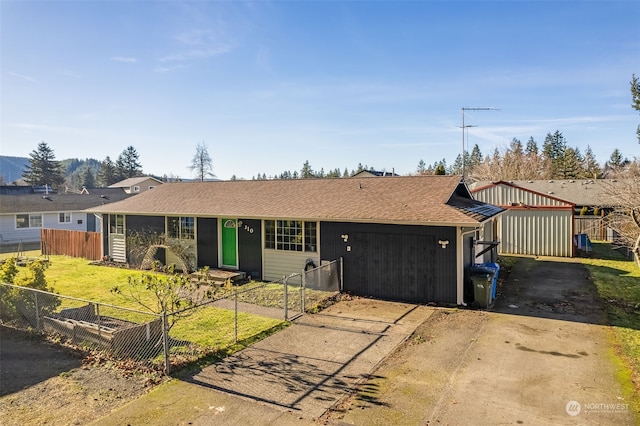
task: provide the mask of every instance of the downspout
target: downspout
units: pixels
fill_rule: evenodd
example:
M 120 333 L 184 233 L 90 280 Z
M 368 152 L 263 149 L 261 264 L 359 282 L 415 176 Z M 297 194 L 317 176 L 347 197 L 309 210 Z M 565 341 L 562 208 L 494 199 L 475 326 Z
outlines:
M 571 245 L 571 258 L 575 257 L 575 251 L 576 245 L 574 244 L 575 228 L 575 204 L 571 204 L 571 213 L 572 211 L 571 220 L 571 235 L 570 239 Z
M 104 248 L 103 221 L 103 216 L 96 213 L 94 213 L 94 215 L 99 223 L 99 227 L 101 236 L 100 241 L 100 252 L 101 254 L 100 259 L 104 259 Z
M 468 234 L 477 232 L 478 229 L 473 229 L 462 233 L 462 227 L 456 227 L 457 237 L 457 264 L 458 268 L 457 279 L 457 304 L 461 305 L 466 307 L 467 305 L 464 301 L 464 236 Z

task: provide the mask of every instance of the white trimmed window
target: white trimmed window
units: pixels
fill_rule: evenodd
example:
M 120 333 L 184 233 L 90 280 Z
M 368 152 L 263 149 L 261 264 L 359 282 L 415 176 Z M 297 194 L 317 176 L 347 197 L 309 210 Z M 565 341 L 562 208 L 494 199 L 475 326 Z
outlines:
M 181 239 L 195 239 L 195 222 L 194 217 L 167 217 L 167 234 L 170 238 Z
M 71 213 L 69 212 L 60 212 L 59 215 L 59 223 L 71 223 Z
M 265 220 L 265 248 L 288 251 L 309 252 L 317 252 L 317 222 L 308 222 L 293 220 Z
M 109 215 L 110 224 L 109 228 L 111 234 L 124 235 L 124 215 L 118 214 Z
M 133 186 L 133 192 L 140 192 L 140 186 Z
M 20 214 L 16 215 L 16 219 L 15 223 L 17 229 L 32 228 L 42 228 L 42 214 L 38 213 L 36 214 Z

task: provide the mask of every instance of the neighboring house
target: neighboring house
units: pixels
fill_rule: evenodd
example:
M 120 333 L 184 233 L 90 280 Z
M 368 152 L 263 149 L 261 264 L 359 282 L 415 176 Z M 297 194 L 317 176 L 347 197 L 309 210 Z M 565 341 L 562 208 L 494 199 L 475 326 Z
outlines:
M 476 260 L 474 241 L 486 232 L 503 209 L 474 200 L 459 176 L 412 176 L 381 179 L 355 178 L 169 183 L 147 192 L 116 203 L 92 208 L 91 212 L 102 214 L 104 254 L 126 262 L 126 236 L 136 232 L 164 234 L 184 244 L 194 265 L 243 271 L 254 279 L 275 281 L 302 270 L 309 263 L 316 265 L 343 258 L 343 291 L 358 295 L 423 303 L 464 304 L 465 271 Z M 173 263 L 170 253 L 164 253 L 166 263 Z
M 508 181 L 508 184 L 516 186 L 525 190 L 554 197 L 574 204 L 574 233 L 587 233 L 592 240 L 611 240 L 613 231 L 608 230 L 602 218 L 611 211 L 610 196 L 612 187 L 618 185 L 620 181 L 609 179 L 587 179 L 583 180 L 571 179 L 555 179 L 551 180 L 526 180 Z M 470 185 L 471 191 L 491 185 L 492 181 L 479 181 Z
M 361 171 L 356 173 L 351 177 L 379 177 L 396 176 L 400 176 L 394 172 L 396 171 L 389 172 L 385 171 L 367 170 L 363 170 Z
M 111 185 L 107 188 L 120 188 L 128 194 L 135 194 L 147 191 L 156 187 L 163 184 L 163 182 L 153 177 L 147 176 L 142 176 L 140 177 L 129 178 Z
M 558 197 L 551 191 L 544 193 L 520 186 L 514 182 L 499 181 L 484 184 L 480 182 L 474 184 L 472 191 L 474 199 L 499 206 L 507 210 L 506 214 L 501 215 L 494 230 L 493 239 L 500 241 L 499 252 L 507 254 L 517 254 L 568 257 L 574 256 L 574 246 L 573 242 L 574 228 L 573 224 L 575 203 Z
M 0 195 L 9 195 L 32 194 L 46 194 L 55 192 L 52 187 L 47 185 L 39 186 L 15 185 L 6 185 L 4 186 L 0 186 Z
M 85 209 L 124 199 L 130 196 L 120 189 L 103 189 L 93 189 L 91 193 L 75 194 L 47 192 L 7 195 L 3 192 L 0 193 L 0 244 L 6 246 L 14 246 L 21 243 L 30 247 L 40 243 L 41 229 L 46 228 L 85 231 L 100 231 L 100 226 L 96 224 L 96 216 L 92 213 L 86 213 Z

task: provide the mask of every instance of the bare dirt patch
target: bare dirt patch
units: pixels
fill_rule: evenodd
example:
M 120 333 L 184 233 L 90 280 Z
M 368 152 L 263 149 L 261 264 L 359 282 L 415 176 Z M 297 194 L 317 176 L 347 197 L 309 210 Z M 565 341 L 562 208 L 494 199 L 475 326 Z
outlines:
M 104 415 L 147 392 L 153 382 L 145 375 L 116 368 L 103 360 L 97 362 L 87 353 L 48 341 L 38 335 L 5 327 L 0 325 L 0 424 L 5 425 L 45 424 L 68 425 L 83 425 Z

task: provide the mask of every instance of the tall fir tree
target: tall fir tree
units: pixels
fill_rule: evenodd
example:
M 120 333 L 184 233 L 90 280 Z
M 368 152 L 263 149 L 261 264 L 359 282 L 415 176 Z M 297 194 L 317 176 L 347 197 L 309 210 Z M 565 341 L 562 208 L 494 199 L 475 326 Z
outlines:
M 631 86 L 632 104 L 632 108 L 640 112 L 640 80 L 633 73 L 631 83 L 630 81 Z M 638 125 L 636 133 L 637 135 L 638 143 L 640 143 L 640 125 Z
M 300 178 L 305 179 L 312 178 L 314 177 L 314 173 L 310 165 L 308 159 L 303 165 L 302 170 L 301 168 Z
M 596 179 L 600 177 L 602 172 L 601 168 L 598 163 L 592 150 L 590 146 L 588 145 L 585 151 L 583 165 L 582 173 L 581 177 L 589 179 Z
M 546 160 L 548 160 L 550 167 L 550 178 L 562 178 L 562 170 L 564 169 L 565 153 L 567 147 L 567 143 L 564 137 L 560 131 L 556 130 L 553 134 L 548 133 L 543 144 L 543 154 Z
M 537 143 L 533 137 L 530 137 L 526 145 L 525 152 L 527 156 L 535 155 L 537 156 L 539 152 L 538 149 Z
M 120 177 L 113 161 L 112 161 L 108 155 L 101 163 L 97 178 L 99 187 L 107 187 L 115 183 L 120 180 Z
M 81 176 L 81 184 L 84 188 L 91 189 L 95 187 L 95 178 L 90 168 L 88 166 L 83 172 Z
M 132 146 L 129 146 L 121 153 L 116 161 L 116 168 L 119 179 L 125 179 L 140 176 L 142 175 L 142 166 L 139 160 L 139 155 L 136 149 Z
M 48 185 L 54 188 L 57 188 L 64 183 L 64 177 L 62 171 L 61 163 L 55 160 L 55 155 L 52 149 L 43 141 L 29 154 L 29 164 L 26 166 L 22 176 L 29 185 Z

